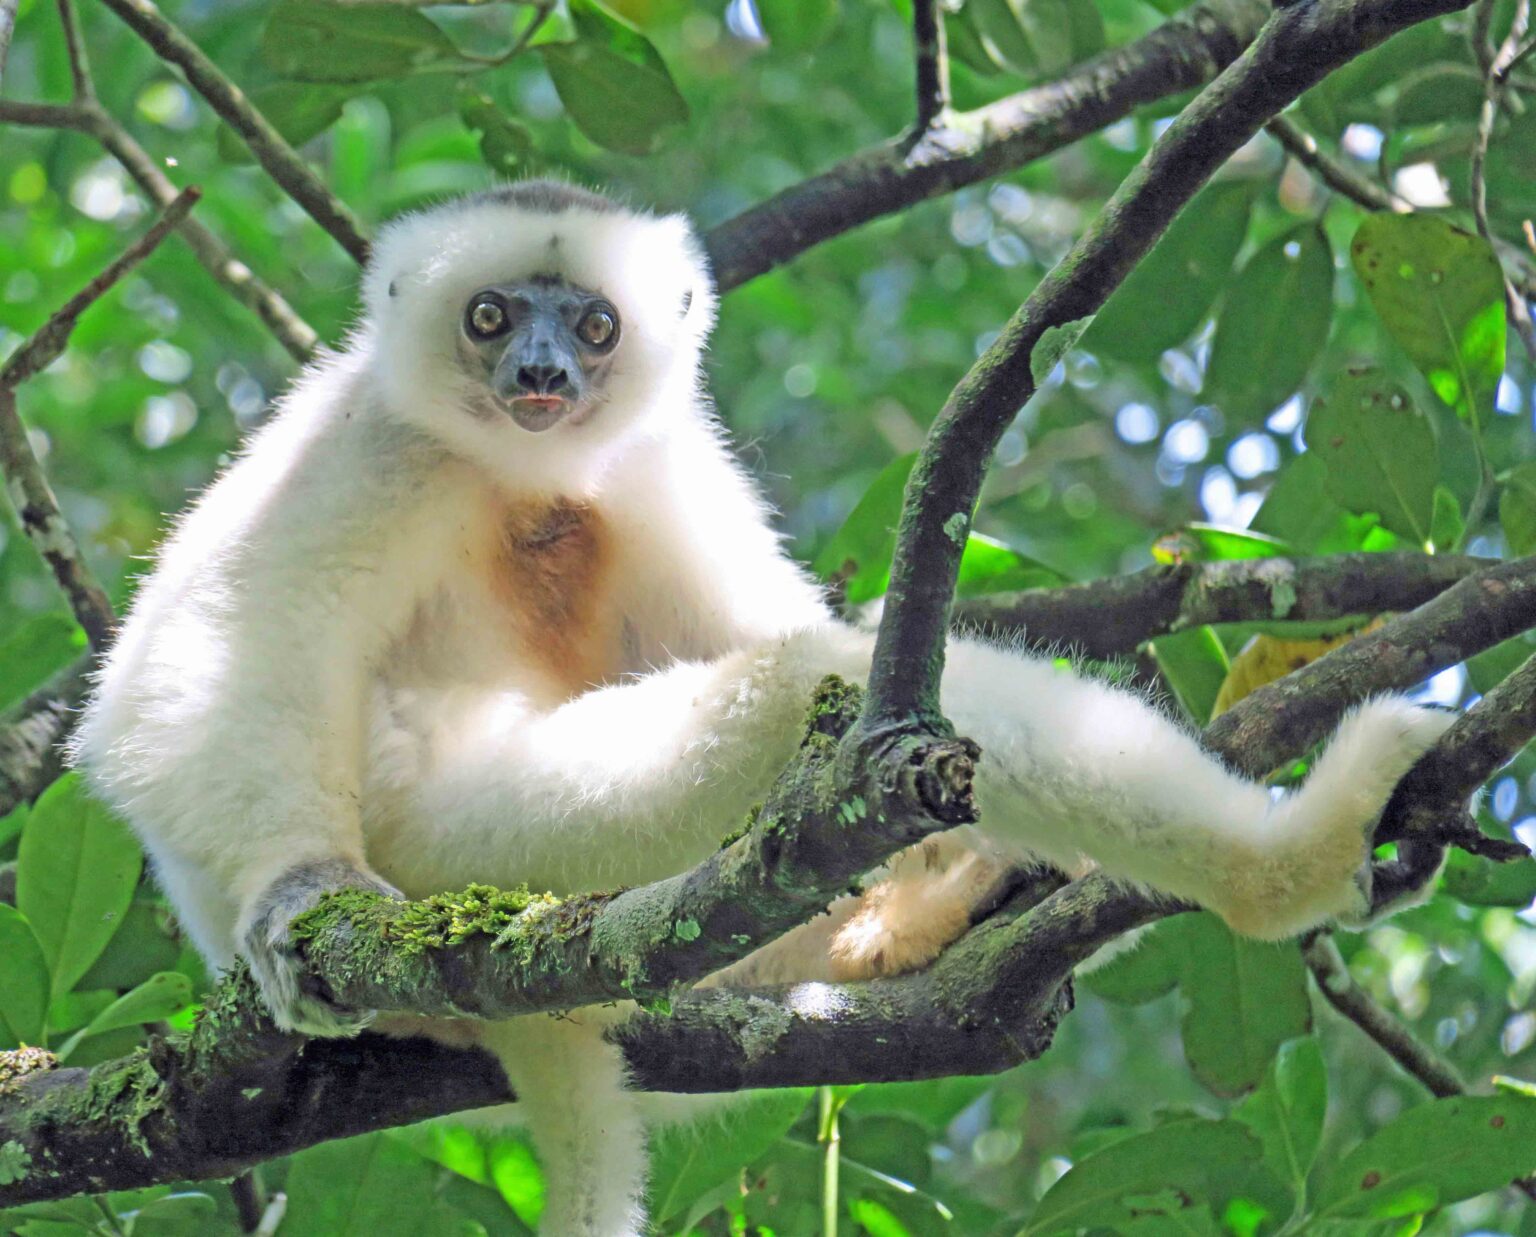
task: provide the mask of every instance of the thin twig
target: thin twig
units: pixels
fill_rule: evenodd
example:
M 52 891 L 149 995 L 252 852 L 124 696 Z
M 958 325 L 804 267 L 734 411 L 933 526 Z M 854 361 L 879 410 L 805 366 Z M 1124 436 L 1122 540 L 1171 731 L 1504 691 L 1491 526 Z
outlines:
M 177 230 L 209 275 L 237 300 L 252 310 L 287 352 L 301 364 L 310 359 L 319 340 L 316 332 L 302 319 L 281 294 L 256 275 L 215 234 L 193 216 L 186 217 Z M 151 201 L 164 210 L 177 196 L 178 189 L 156 162 L 121 123 L 95 101 L 71 105 L 0 101 L 0 123 L 72 130 L 93 138 L 112 155 Z
M 88 56 L 84 41 L 71 0 L 58 0 L 57 6 L 64 37 L 71 75 L 74 101 L 78 103 L 94 103 L 97 98 L 90 70 Z
M 240 1228 L 243 1233 L 254 1233 L 258 1231 L 268 1205 L 262 1184 L 259 1166 L 240 1174 L 229 1182 L 229 1191 L 236 1210 Z
M 1484 91 L 1470 162 L 1470 187 L 1474 217 L 1478 233 L 1491 244 L 1495 241 L 1488 220 L 1486 165 L 1493 132 L 1507 92 L 1509 74 L 1530 26 L 1531 0 L 1517 0 L 1510 28 L 1485 68 Z M 1503 280 L 1509 322 L 1532 360 L 1536 362 L 1536 327 L 1521 292 L 1506 275 Z M 1491 16 L 1494 0 L 1481 0 L 1479 11 L 1480 22 L 1485 11 Z
M 150 0 L 102 0 L 164 60 L 180 69 L 189 84 L 240 137 L 270 176 L 286 192 L 361 265 L 367 262 L 369 245 L 351 211 L 314 175 L 302 158 L 249 99 L 177 26 L 170 22 Z
M 5 477 L 7 492 L 23 528 L 42 557 L 47 561 L 94 650 L 101 651 L 110 640 L 115 620 L 109 599 L 89 571 L 32 447 L 16 409 L 16 388 L 62 355 L 80 315 L 158 246 L 189 212 L 201 194 L 190 187 L 175 200 L 145 234 L 57 311 L 0 366 L 0 471 Z
M 1331 1005 L 1375 1042 L 1406 1072 L 1419 1081 L 1437 1098 L 1463 1094 L 1466 1086 L 1452 1067 L 1423 1045 L 1389 1013 L 1376 1004 L 1355 981 L 1331 937 L 1321 933 L 1305 946 L 1304 955 L 1320 991 Z
M 1286 152 L 1311 171 L 1328 186 L 1368 209 L 1405 213 L 1411 210 L 1411 205 L 1394 195 L 1384 186 L 1324 152 L 1315 138 L 1284 115 L 1271 118 L 1265 127 Z
M 915 132 L 922 135 L 944 116 L 949 106 L 949 73 L 944 22 L 939 0 L 913 0 L 916 95 Z
M 259 1223 L 253 1232 L 252 1237 L 275 1237 L 285 1216 L 288 1201 L 286 1193 L 278 1192 L 273 1195 L 266 1208 Z
M 2 82 L 7 61 L 19 4 L 19 0 L 0 0 L 0 82 Z

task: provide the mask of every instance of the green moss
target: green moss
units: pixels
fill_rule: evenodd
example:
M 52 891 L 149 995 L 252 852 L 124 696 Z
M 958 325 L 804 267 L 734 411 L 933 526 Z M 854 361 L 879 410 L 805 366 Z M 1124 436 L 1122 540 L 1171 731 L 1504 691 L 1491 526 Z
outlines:
M 391 921 L 387 935 L 396 948 L 408 954 L 458 945 L 475 936 L 503 939 L 530 907 L 559 905 L 552 895 L 534 895 L 524 886 L 504 891 L 485 885 L 471 885 L 461 892 L 435 895 L 405 904 Z
M 327 894 L 317 906 L 295 919 L 290 931 L 297 941 L 318 940 L 348 923 L 375 925 L 381 942 L 397 953 L 413 955 L 458 945 L 476 936 L 504 938 L 530 908 L 559 905 L 551 894 L 531 894 L 524 885 L 508 891 L 476 883 L 459 892 L 444 893 L 402 903 L 369 891 L 347 890 Z
M 807 722 L 808 739 L 815 736 L 840 737 L 857 716 L 862 706 L 864 690 L 836 675 L 830 675 L 821 680 L 814 693 Z
M 143 1123 L 159 1110 L 165 1099 L 165 1082 L 155 1070 L 145 1049 L 139 1049 L 128 1056 L 93 1067 L 86 1087 L 74 1104 L 77 1119 L 83 1123 L 110 1123 L 121 1127 L 127 1140 L 146 1155 L 150 1155 L 150 1148 L 142 1133 Z

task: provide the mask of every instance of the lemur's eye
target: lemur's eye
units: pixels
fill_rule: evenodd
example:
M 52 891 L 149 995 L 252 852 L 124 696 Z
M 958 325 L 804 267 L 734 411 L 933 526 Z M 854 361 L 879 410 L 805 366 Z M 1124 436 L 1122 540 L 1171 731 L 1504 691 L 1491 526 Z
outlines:
M 500 299 L 489 295 L 482 295 L 473 300 L 469 307 L 466 320 L 468 331 L 477 338 L 486 339 L 493 338 L 505 332 L 508 327 L 508 319 L 505 306 Z
M 601 306 L 590 309 L 579 322 L 576 329 L 577 333 L 584 342 L 593 348 L 604 349 L 616 342 L 618 331 L 618 324 L 616 312 L 610 308 Z

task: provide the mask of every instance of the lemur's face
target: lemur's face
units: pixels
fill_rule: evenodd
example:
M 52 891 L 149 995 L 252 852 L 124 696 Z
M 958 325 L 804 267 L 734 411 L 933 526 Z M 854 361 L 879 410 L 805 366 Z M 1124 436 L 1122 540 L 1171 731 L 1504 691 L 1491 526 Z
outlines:
M 458 358 L 468 377 L 484 391 L 481 407 L 509 417 L 521 428 L 538 433 L 564 422 L 578 426 L 594 415 L 607 396 L 608 381 L 623 332 L 619 311 L 607 298 L 555 276 L 537 276 L 517 282 L 487 285 L 470 295 L 461 315 Z

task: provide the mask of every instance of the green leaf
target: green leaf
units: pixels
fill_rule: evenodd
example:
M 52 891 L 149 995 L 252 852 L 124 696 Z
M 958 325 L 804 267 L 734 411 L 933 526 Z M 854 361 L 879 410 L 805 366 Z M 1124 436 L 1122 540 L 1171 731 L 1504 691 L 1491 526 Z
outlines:
M 14 907 L 0 904 L 0 977 L 0 1049 L 42 1044 L 50 990 L 49 970 L 47 960 L 25 916 Z
M 1465 523 L 1459 502 L 1453 492 L 1443 484 L 1437 484 L 1434 491 L 1430 535 L 1430 539 L 1437 552 L 1452 552 L 1460 543 L 1465 531 Z
M 187 1191 L 167 1194 L 149 1201 L 135 1210 L 118 1212 L 119 1218 L 131 1222 L 130 1233 L 136 1237 L 201 1237 L 218 1231 L 214 1198 L 205 1193 Z
M 760 1156 L 779 1140 L 802 1113 L 814 1092 L 808 1088 L 767 1092 L 732 1105 L 708 1124 L 667 1126 L 652 1141 L 650 1185 L 651 1212 L 658 1225 L 683 1213 L 694 1200 Z
M 190 979 L 177 972 L 161 972 L 151 977 L 119 998 L 73 1035 L 59 1050 L 60 1059 L 65 1059 L 80 1042 L 88 1037 L 109 1031 L 167 1019 L 180 1012 L 193 1002 L 193 994 Z
M 1201 626 L 1159 638 L 1149 646 L 1165 679 L 1188 714 L 1202 725 L 1210 719 L 1218 694 L 1230 668 L 1230 663 L 1224 646 L 1211 627 Z
M 838 0 L 755 0 L 759 18 L 772 47 L 777 51 L 797 54 L 807 52 L 824 43 L 836 27 L 838 19 Z
M 431 21 L 417 9 L 388 4 L 349 4 L 343 7 L 314 0 L 278 0 L 264 27 L 261 46 L 263 62 L 278 76 L 309 83 L 356 83 L 401 76 L 425 65 L 460 59 L 450 39 Z
M 285 82 L 261 87 L 250 92 L 251 100 L 291 145 L 298 147 L 322 133 L 341 117 L 344 104 L 353 92 L 345 87 Z M 243 140 L 224 124 L 217 131 L 217 148 L 220 159 L 233 164 L 253 163 L 254 158 Z
M 1326 465 L 1325 481 L 1330 497 L 1352 512 L 1377 514 L 1383 525 L 1422 546 L 1429 540 L 1439 461 L 1438 447 L 1428 418 L 1418 409 L 1405 389 L 1377 369 L 1351 370 L 1338 377 L 1327 394 L 1315 401 L 1305 427 L 1307 445 Z
M 1322 459 L 1314 453 L 1308 452 L 1289 461 L 1280 471 L 1250 525 L 1250 530 L 1282 538 L 1301 552 L 1319 554 L 1359 550 L 1367 532 L 1376 526 L 1375 516 L 1354 516 L 1332 499 L 1327 490 L 1327 469 Z
M 1188 1004 L 1181 1026 L 1185 1054 L 1195 1075 L 1211 1090 L 1223 1096 L 1237 1096 L 1259 1085 L 1282 1043 L 1311 1030 L 1311 1012 L 1305 965 L 1295 943 L 1274 944 L 1237 937 L 1215 916 L 1205 913 L 1190 917 L 1180 926 L 1184 945 L 1181 987 Z
M 1536 551 L 1536 461 L 1529 461 L 1514 468 L 1505 476 L 1499 502 L 1499 516 L 1511 555 L 1523 556 Z
M 1307 224 L 1276 237 L 1257 251 L 1232 282 L 1217 318 L 1203 397 L 1220 408 L 1234 429 L 1256 425 L 1300 387 L 1329 334 L 1333 311 L 1334 258 L 1321 225 Z
M 1177 984 L 1181 971 L 1180 945 L 1172 921 L 1165 921 L 1140 934 L 1134 944 L 1105 963 L 1087 972 L 1079 971 L 1078 985 L 1102 998 L 1121 1004 L 1143 1004 L 1164 996 Z
M 141 852 L 130 832 L 107 808 L 89 797 L 75 774 L 58 779 L 36 802 L 23 831 L 18 857 L 17 906 L 27 917 L 47 959 L 52 977 L 51 994 L 56 997 L 69 991 L 101 953 L 118 928 L 134 896 L 142 866 Z
M 1504 369 L 1506 328 L 1503 280 L 1498 260 L 1489 243 L 1432 215 L 1383 212 L 1366 216 L 1350 245 L 1353 264 L 1387 330 L 1426 377 L 1438 396 L 1462 418 L 1477 426 L 1491 413 L 1494 395 Z
M 638 30 L 590 0 L 571 0 L 570 9 L 578 36 L 576 42 L 546 44 L 537 48 L 565 108 L 580 131 L 598 145 L 627 154 L 649 154 L 657 148 L 666 128 L 685 122 L 690 112 L 659 53 Z
M 1039 68 L 1034 48 L 1020 21 L 1014 5 L 1008 0 L 967 0 L 963 13 L 986 53 L 998 67 L 1023 76 L 1033 76 Z
M 1465 904 L 1476 906 L 1498 906 L 1523 909 L 1536 899 L 1536 859 L 1526 858 L 1504 863 L 1494 863 L 1453 849 L 1441 877 L 1441 891 Z
M 1153 559 L 1162 563 L 1224 561 L 1294 555 L 1295 549 L 1282 539 L 1244 529 L 1196 522 L 1183 526 L 1174 532 L 1157 539 L 1152 548 Z
M 1223 1182 L 1258 1163 L 1263 1147 L 1244 1125 L 1235 1121 L 1181 1120 L 1120 1141 L 1079 1161 L 1046 1192 L 1023 1231 L 1028 1234 L 1050 1234 L 1098 1226 L 1117 1227 L 1131 1222 L 1137 1215 L 1160 1214 L 1173 1221 L 1181 1210 L 1197 1208 L 1222 1188 Z
M 1220 290 L 1224 287 L 1247 230 L 1253 191 L 1245 184 L 1219 184 L 1208 188 L 1184 207 L 1158 243 L 1109 298 L 1082 337 L 1081 346 L 1088 351 L 1129 361 L 1154 362 L 1163 351 L 1184 341 L 1203 320 Z
M 477 91 L 466 91 L 460 96 L 459 113 L 466 126 L 480 133 L 479 147 L 482 160 L 501 176 L 510 177 L 526 171 L 532 162 L 534 151 L 532 136 L 526 127 L 506 116 L 489 96 Z
M 1383 1218 L 1420 1214 L 1498 1188 L 1536 1169 L 1536 1099 L 1508 1092 L 1490 1096 L 1460 1096 L 1434 1101 L 1412 1108 L 1346 1154 L 1329 1175 L 1317 1198 L 1319 1216 Z
M 314 1146 L 293 1158 L 285 1187 L 290 1201 L 282 1227 L 283 1237 L 375 1237 L 379 1234 L 425 1232 L 434 1203 L 433 1166 L 404 1144 L 380 1132 Z
M 59 614 L 46 614 L 29 620 L 0 643 L 0 709 L 25 698 L 85 650 L 84 632 L 70 616 Z
M 1298 1191 L 1303 1189 L 1320 1144 L 1328 1099 L 1326 1070 L 1320 1047 L 1311 1035 L 1281 1044 L 1262 1085 L 1235 1110 L 1234 1115 L 1255 1131 L 1264 1147 L 1264 1161 L 1281 1180 L 1289 1182 Z
M 974 532 L 969 534 L 960 564 L 955 595 L 961 598 L 1026 589 L 1052 587 L 1065 583 L 1066 579 L 1062 574 L 991 537 Z

